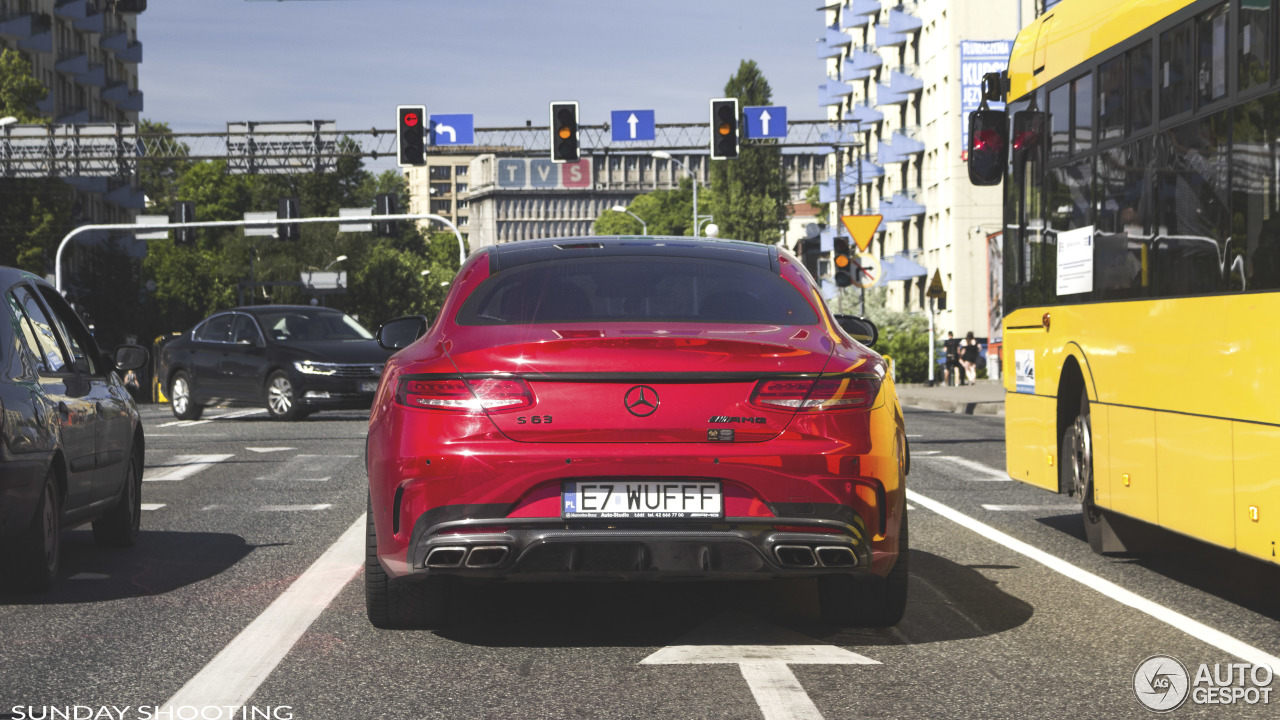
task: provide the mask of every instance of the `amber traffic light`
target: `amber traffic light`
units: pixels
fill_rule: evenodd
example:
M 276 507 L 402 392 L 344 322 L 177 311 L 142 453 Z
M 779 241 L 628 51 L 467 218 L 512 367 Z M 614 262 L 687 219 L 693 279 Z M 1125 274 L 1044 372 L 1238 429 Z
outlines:
M 577 162 L 580 158 L 579 127 L 578 121 L 579 107 L 576 101 L 550 103 L 551 143 L 551 160 L 556 163 Z
M 737 98 L 724 98 L 710 100 L 711 159 L 733 159 L 739 156 L 740 117 Z

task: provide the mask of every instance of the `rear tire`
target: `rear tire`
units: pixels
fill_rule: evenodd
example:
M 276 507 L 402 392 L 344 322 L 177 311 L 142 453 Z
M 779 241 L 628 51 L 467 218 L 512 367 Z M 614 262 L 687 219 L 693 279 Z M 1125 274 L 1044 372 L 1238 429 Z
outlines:
M 57 575 L 60 563 L 61 508 L 55 474 L 52 467 L 47 476 L 40 501 L 28 526 L 18 537 L 11 560 L 16 588 L 26 592 L 43 592 L 49 589 Z
M 190 376 L 184 371 L 178 371 L 170 381 L 169 397 L 173 414 L 178 420 L 194 420 L 199 419 L 203 411 L 203 406 L 195 402 L 191 389 Z
M 370 498 L 367 519 L 367 536 L 365 570 L 365 593 L 367 614 L 371 624 L 380 629 L 422 629 L 437 628 L 444 625 L 447 617 L 448 583 L 452 578 L 445 576 L 432 576 L 420 581 L 411 581 L 389 578 L 377 559 L 377 539 Z
M 904 509 L 899 539 L 899 556 L 887 577 L 840 575 L 819 577 L 819 601 L 823 618 L 832 624 L 857 627 L 892 627 L 900 622 L 906 610 L 909 570 L 909 542 L 907 514 Z
M 136 544 L 140 530 L 141 506 L 141 474 L 139 470 L 138 454 L 136 449 L 131 453 L 127 464 L 124 482 L 119 502 L 101 518 L 91 523 L 95 543 L 103 547 L 132 547 Z

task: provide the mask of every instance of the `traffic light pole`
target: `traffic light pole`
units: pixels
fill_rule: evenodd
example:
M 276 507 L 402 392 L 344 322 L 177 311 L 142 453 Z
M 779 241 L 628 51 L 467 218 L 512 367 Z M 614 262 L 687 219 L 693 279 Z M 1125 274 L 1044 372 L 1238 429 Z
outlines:
M 277 224 L 258 221 L 234 220 L 236 221 L 210 221 L 143 225 L 139 224 L 110 224 L 84 225 L 73 230 L 62 239 L 55 254 L 55 287 L 59 293 L 64 293 L 63 272 L 63 253 L 69 243 L 83 233 L 101 230 L 132 230 L 136 232 L 150 232 L 170 229 L 193 228 L 225 228 Z M 460 265 L 466 261 L 466 245 L 456 225 L 446 218 L 432 214 L 405 214 L 397 215 L 378 216 L 380 221 L 419 220 L 424 219 L 442 223 L 452 230 L 459 244 Z M 291 218 L 290 223 L 353 222 L 353 218 L 347 217 Z

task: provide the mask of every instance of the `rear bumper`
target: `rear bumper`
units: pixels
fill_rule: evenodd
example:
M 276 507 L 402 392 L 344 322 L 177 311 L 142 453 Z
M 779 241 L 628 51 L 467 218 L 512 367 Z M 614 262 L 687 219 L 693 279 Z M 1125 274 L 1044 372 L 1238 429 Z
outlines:
M 581 523 L 568 524 L 558 518 L 506 518 L 458 520 L 416 527 L 408 553 L 408 575 L 419 576 L 443 574 L 516 581 L 573 580 L 756 579 L 812 576 L 871 572 L 871 546 L 864 529 L 839 521 L 808 518 L 748 518 L 725 518 L 723 522 L 674 526 L 630 525 L 621 527 Z M 773 526 L 814 527 L 816 532 L 780 531 Z M 821 529 L 839 530 L 841 534 L 816 531 Z M 495 533 L 495 523 L 506 529 Z

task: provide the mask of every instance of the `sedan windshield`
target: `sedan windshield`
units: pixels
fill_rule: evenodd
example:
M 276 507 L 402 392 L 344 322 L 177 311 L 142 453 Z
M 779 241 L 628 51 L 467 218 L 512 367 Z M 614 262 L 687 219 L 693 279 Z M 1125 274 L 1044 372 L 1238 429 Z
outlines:
M 338 311 L 317 309 L 291 308 L 286 310 L 270 311 L 258 313 L 257 317 L 270 340 L 285 342 L 343 341 L 373 340 L 372 334 L 351 317 Z
M 735 262 L 682 258 L 635 258 L 613 259 L 594 258 L 568 261 L 534 263 L 498 273 L 481 284 L 460 309 L 456 321 L 462 325 L 501 325 L 531 323 L 595 322 L 675 322 L 786 325 L 810 325 L 818 322 L 817 315 L 799 291 L 775 272 Z

